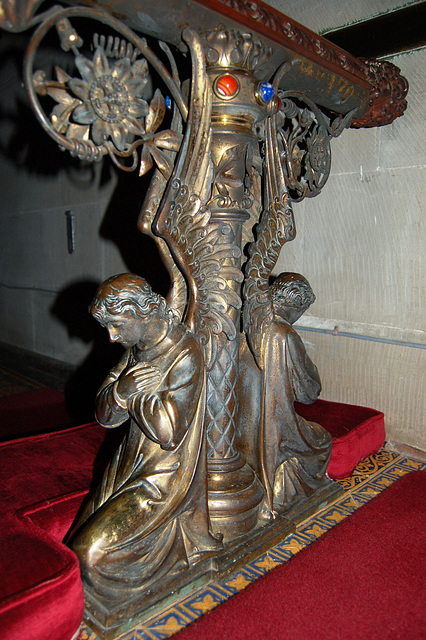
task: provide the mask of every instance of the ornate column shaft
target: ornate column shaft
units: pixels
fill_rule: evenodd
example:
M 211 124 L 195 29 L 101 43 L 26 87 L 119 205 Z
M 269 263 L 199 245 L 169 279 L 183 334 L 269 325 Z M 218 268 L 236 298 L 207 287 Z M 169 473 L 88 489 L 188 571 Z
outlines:
M 244 40 L 240 34 L 218 28 L 206 36 L 207 73 L 212 86 L 213 94 L 211 122 L 212 128 L 211 154 L 214 168 L 209 205 L 212 213 L 211 224 L 218 231 L 215 246 L 219 252 L 221 240 L 235 247 L 221 261 L 223 273 L 229 265 L 241 269 L 243 245 L 243 227 L 258 215 L 259 202 L 255 202 L 253 179 L 253 157 L 259 157 L 258 140 L 254 127 L 267 117 L 267 103 L 258 98 L 258 82 L 252 72 L 266 54 L 260 44 L 248 37 Z M 229 320 L 235 327 L 235 336 L 231 340 L 223 333 L 217 336 L 217 356 L 207 376 L 207 397 L 206 426 L 208 446 L 209 494 L 209 508 L 213 526 L 227 537 L 249 530 L 256 524 L 259 504 L 264 492 L 257 478 L 238 450 L 236 443 L 238 404 L 237 388 L 240 329 L 241 286 L 243 276 L 241 272 L 241 281 L 227 280 L 227 285 L 235 297 L 234 306 L 228 306 L 227 313 Z

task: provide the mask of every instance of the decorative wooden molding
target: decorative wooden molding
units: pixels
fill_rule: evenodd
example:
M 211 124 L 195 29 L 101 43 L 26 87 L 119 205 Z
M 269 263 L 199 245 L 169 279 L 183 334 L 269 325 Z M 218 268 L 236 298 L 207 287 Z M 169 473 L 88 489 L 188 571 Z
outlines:
M 260 0 L 253 2 L 249 0 L 196 0 L 196 2 L 221 13 L 259 34 L 263 35 L 279 44 L 316 61 L 328 66 L 334 70 L 338 67 L 341 71 L 356 77 L 363 86 L 365 79 L 365 71 L 363 62 L 287 16 Z
M 408 82 L 404 77 L 400 75 L 400 69 L 396 66 L 388 61 L 364 60 L 367 77 L 371 86 L 369 107 L 365 114 L 360 118 L 353 120 L 351 126 L 355 128 L 363 128 L 387 125 L 392 123 L 395 119 L 403 114 L 407 107 L 406 95 L 409 87 Z
M 132 28 L 182 48 L 181 32 L 186 27 L 195 28 L 200 34 L 221 23 L 228 29 L 245 29 L 263 40 L 266 47 L 272 47 L 273 54 L 258 72 L 260 80 L 269 80 L 277 68 L 286 61 L 292 64 L 280 88 L 287 90 L 296 87 L 316 103 L 336 113 L 345 114 L 355 109 L 353 127 L 388 125 L 405 111 L 408 82 L 398 74 L 397 68 L 387 62 L 367 61 L 357 58 L 295 21 L 259 0 L 188 0 L 184 4 L 177 0 L 156 0 L 155 4 L 147 0 L 99 0 L 95 3 L 91 0 L 82 0 L 81 5 L 103 7 Z M 51 10 L 36 15 L 36 11 L 44 0 L 0 0 L 0 26 L 11 31 L 21 31 L 30 28 L 45 18 Z M 76 5 L 69 0 L 64 0 L 67 4 Z
M 400 69 L 388 61 L 368 60 L 357 58 L 285 15 L 261 1 L 253 2 L 249 0 L 196 0 L 196 2 L 221 13 L 247 27 L 252 31 L 269 39 L 335 72 L 339 68 L 339 75 L 350 76 L 352 81 L 365 87 L 365 79 L 369 87 L 370 96 L 367 110 L 362 117 L 353 120 L 352 126 L 357 128 L 381 126 L 391 124 L 395 119 L 403 114 L 407 106 L 406 96 L 408 91 L 408 82 L 400 73 Z

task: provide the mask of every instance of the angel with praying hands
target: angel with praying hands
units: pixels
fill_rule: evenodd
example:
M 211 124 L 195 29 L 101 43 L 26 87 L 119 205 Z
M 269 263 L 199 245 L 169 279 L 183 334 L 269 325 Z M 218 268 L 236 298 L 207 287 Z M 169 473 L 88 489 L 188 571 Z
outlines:
M 126 350 L 124 356 L 107 377 L 97 394 L 95 415 L 102 426 L 109 428 L 117 427 L 130 418 L 128 431 L 106 470 L 101 484 L 87 506 L 79 524 L 73 547 L 79 558 L 83 574 L 95 591 L 108 598 L 123 598 L 123 591 L 138 588 L 146 582 L 187 566 L 221 546 L 210 532 L 207 511 L 206 458 L 203 428 L 205 401 L 205 375 L 202 351 L 195 338 L 167 307 L 164 299 L 153 291 L 144 279 L 130 273 L 111 277 L 101 285 L 90 308 L 92 315 L 107 329 L 111 341 L 118 341 Z
M 124 601 L 136 591 L 147 588 L 202 560 L 222 548 L 221 537 L 211 534 L 207 502 L 207 465 L 205 423 L 206 399 L 206 372 L 214 356 L 213 334 L 233 330 L 225 313 L 229 303 L 225 277 L 240 277 L 239 271 L 229 267 L 223 277 L 219 274 L 219 258 L 214 255 L 206 230 L 211 214 L 207 205 L 213 168 L 209 151 L 211 140 L 211 90 L 205 71 L 204 52 L 195 33 L 187 34 L 193 58 L 193 98 L 197 97 L 197 109 L 190 109 L 186 133 L 176 163 L 173 179 L 168 182 L 157 169 L 149 189 L 138 227 L 154 237 L 171 276 L 172 287 L 166 300 L 154 292 L 144 278 L 131 274 L 114 275 L 101 285 L 90 308 L 92 315 L 107 329 L 111 341 L 117 341 L 126 349 L 123 357 L 108 375 L 97 394 L 96 418 L 105 428 L 115 428 L 130 419 L 128 430 L 104 474 L 101 484 L 89 501 L 77 525 L 72 547 L 78 557 L 86 585 L 100 601 Z

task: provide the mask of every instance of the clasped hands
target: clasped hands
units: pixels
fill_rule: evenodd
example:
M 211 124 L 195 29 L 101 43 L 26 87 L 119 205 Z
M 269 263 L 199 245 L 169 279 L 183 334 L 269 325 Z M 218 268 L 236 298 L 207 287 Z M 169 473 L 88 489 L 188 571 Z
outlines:
M 160 381 L 160 371 L 157 367 L 147 364 L 137 364 L 123 371 L 115 384 L 115 390 L 118 397 L 122 402 L 126 402 L 133 396 L 138 393 L 152 391 L 157 387 Z

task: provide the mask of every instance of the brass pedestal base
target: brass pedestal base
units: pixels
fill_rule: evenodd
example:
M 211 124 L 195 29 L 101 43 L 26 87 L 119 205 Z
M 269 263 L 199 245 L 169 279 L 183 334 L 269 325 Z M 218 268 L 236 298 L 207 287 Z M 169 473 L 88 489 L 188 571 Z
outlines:
M 130 630 L 153 615 L 166 608 L 184 596 L 206 584 L 219 583 L 226 577 L 260 556 L 278 544 L 295 531 L 297 523 L 302 521 L 342 495 L 342 487 L 325 478 L 315 494 L 298 503 L 284 514 L 280 515 L 273 521 L 266 524 L 260 521 L 253 530 L 225 543 L 223 550 L 213 556 L 208 557 L 169 579 L 163 578 L 161 582 L 139 590 L 124 602 L 101 602 L 91 590 L 89 586 L 85 586 L 85 621 L 103 640 L 113 640 L 125 632 Z
M 210 460 L 208 466 L 208 499 L 209 513 L 212 530 L 216 534 L 221 534 L 225 545 L 232 540 L 252 531 L 256 526 L 258 519 L 259 506 L 264 494 L 263 487 L 253 470 L 246 462 L 242 455 L 238 454 L 231 459 L 225 460 Z

